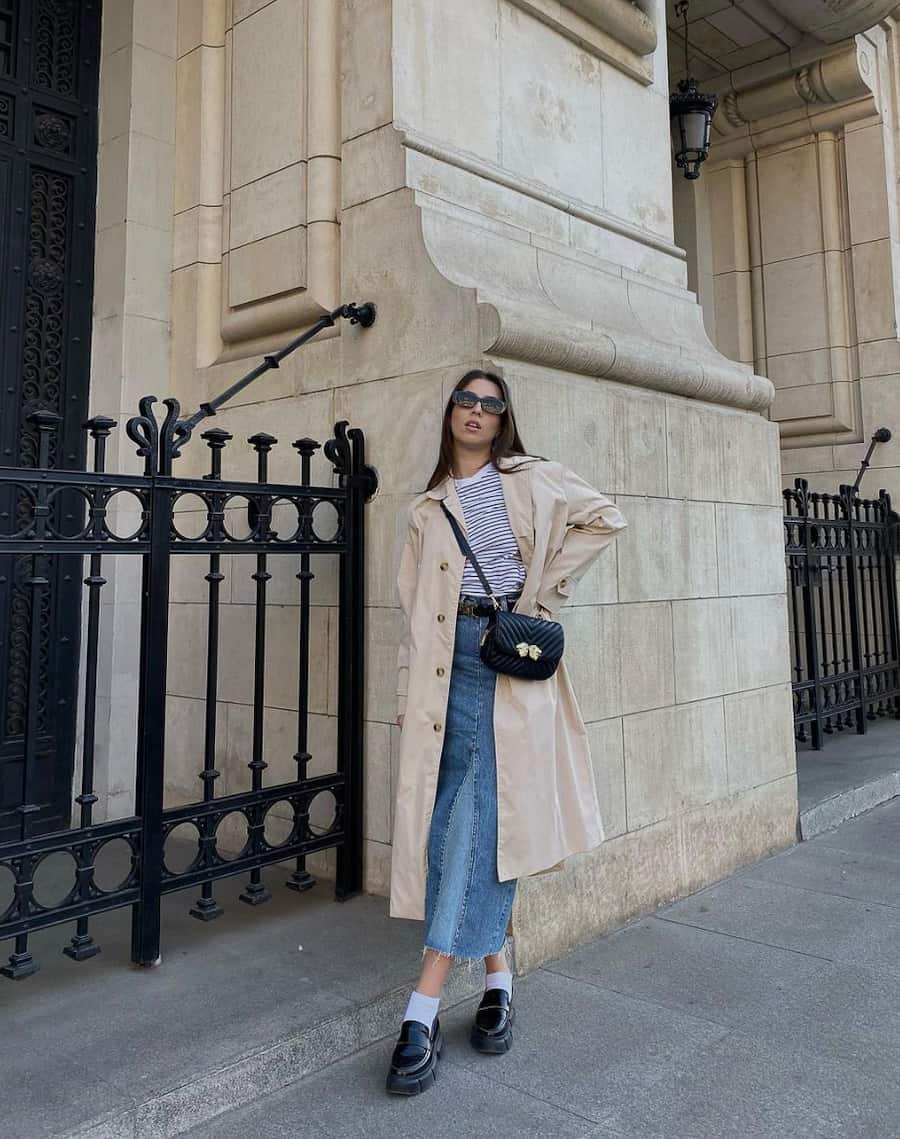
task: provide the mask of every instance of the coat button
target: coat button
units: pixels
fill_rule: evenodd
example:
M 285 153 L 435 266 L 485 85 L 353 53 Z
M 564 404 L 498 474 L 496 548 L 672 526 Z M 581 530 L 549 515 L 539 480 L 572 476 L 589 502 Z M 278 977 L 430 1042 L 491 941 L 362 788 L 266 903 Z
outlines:
M 442 676 L 446 673 L 444 667 L 440 666 L 436 668 L 436 672 L 438 676 Z
M 437 618 L 438 622 L 444 622 L 445 620 L 445 615 L 441 613 L 437 615 Z
M 441 730 L 441 726 L 438 722 L 433 725 L 434 731 L 438 732 Z
M 444 571 L 448 569 L 448 564 L 445 560 L 444 562 L 440 563 L 440 568 L 443 572 Z
M 568 582 L 568 578 L 561 578 L 559 584 L 562 588 L 563 587 L 567 586 Z

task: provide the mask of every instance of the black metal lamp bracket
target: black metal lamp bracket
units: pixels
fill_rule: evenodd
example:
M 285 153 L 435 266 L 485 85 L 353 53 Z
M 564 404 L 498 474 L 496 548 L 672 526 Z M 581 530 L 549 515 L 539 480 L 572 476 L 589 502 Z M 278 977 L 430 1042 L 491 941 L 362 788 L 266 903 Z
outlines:
M 326 329 L 334 326 L 339 319 L 346 319 L 351 324 L 358 324 L 363 328 L 370 328 L 375 322 L 377 311 L 374 303 L 368 302 L 361 304 L 347 303 L 322 316 L 316 323 L 277 352 L 265 355 L 261 363 L 227 389 L 212 399 L 201 404 L 193 415 L 179 420 L 175 426 L 172 453 L 174 458 L 190 439 L 196 426 L 206 418 L 215 415 L 219 408 L 233 398 L 252 382 L 270 370 L 279 368 L 281 361 Z

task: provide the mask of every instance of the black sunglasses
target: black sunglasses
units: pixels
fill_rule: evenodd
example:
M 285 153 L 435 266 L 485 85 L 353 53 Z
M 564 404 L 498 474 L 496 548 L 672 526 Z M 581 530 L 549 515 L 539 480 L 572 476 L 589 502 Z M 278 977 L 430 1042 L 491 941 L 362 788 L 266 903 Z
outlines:
M 451 398 L 453 403 L 467 409 L 472 409 L 480 401 L 483 412 L 496 415 L 502 414 L 506 409 L 507 405 L 505 401 L 497 397 L 489 396 L 480 397 L 474 392 L 464 389 L 453 391 Z

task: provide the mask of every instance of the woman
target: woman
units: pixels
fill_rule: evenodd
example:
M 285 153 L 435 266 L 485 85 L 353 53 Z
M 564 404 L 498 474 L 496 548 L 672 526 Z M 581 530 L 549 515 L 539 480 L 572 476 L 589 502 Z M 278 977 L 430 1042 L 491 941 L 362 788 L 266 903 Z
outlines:
M 412 500 L 397 582 L 405 623 L 398 654 L 398 695 L 401 735 L 393 830 L 390 915 L 425 920 L 423 968 L 407 1006 L 387 1078 L 387 1091 L 415 1095 L 433 1084 L 442 1042 L 438 1012 L 442 988 L 452 960 L 485 959 L 485 991 L 470 1034 L 471 1045 L 483 1053 L 503 1053 L 512 1044 L 512 978 L 506 958 L 506 933 L 518 877 L 560 869 L 565 856 L 594 848 L 604 839 L 587 737 L 563 659 L 549 680 L 515 678 L 486 667 L 479 658 L 479 644 L 493 606 L 471 563 L 459 547 L 442 504 L 457 518 L 493 593 L 505 608 L 552 619 L 585 571 L 626 524 L 617 506 L 560 463 L 527 454 L 518 433 L 507 386 L 499 376 L 476 369 L 460 378 L 445 408 L 438 462 L 425 491 Z

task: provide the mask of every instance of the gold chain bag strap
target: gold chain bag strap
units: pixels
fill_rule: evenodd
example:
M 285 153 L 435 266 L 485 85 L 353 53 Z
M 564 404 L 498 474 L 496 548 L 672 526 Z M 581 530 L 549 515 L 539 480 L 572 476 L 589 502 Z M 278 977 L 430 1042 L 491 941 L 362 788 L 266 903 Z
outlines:
M 524 679 L 545 680 L 556 671 L 564 649 L 564 630 L 559 622 L 513 612 L 502 608 L 467 541 L 457 521 L 442 500 L 440 504 L 446 514 L 461 549 L 471 562 L 487 594 L 491 597 L 494 607 L 480 645 L 480 656 L 485 665 L 496 671 Z

